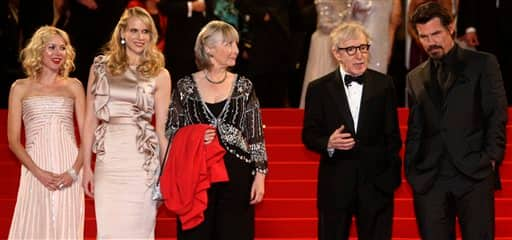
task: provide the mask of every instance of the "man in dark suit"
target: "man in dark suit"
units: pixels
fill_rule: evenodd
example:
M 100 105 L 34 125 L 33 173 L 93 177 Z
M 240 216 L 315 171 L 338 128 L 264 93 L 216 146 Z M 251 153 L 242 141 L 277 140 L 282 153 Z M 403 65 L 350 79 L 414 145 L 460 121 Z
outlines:
M 194 48 L 196 37 L 201 29 L 209 20 L 211 11 L 211 0 L 161 0 L 158 4 L 159 11 L 168 18 L 165 40 L 165 45 L 164 54 L 166 58 L 166 66 L 171 73 L 173 86 L 176 86 L 177 81 L 184 76 L 197 71 L 195 61 Z
M 314 81 L 309 85 L 306 96 L 304 123 L 302 138 L 306 147 L 321 154 L 318 176 L 317 206 L 318 210 L 318 236 L 320 240 L 348 239 L 352 217 L 356 216 L 356 223 L 359 240 L 391 239 L 394 190 L 399 186 L 401 162 L 399 155 L 401 144 L 397 115 L 395 91 L 391 77 L 367 68 L 369 55 L 369 36 L 363 26 L 357 23 L 343 23 L 331 32 L 332 52 L 339 63 L 338 69 Z
M 508 23 L 510 22 L 510 16 L 512 9 L 512 1 L 502 0 L 465 0 L 460 2 L 457 14 L 457 33 L 460 39 L 468 46 L 476 49 L 494 54 L 498 59 L 501 69 L 503 79 L 509 79 L 512 75 L 512 57 L 510 53 L 509 46 L 512 41 L 512 29 Z M 509 104 L 512 104 L 512 81 L 504 81 Z
M 90 1 L 74 0 L 67 2 L 69 10 L 69 17 L 61 22 L 63 25 L 58 27 L 60 27 L 68 32 L 72 45 L 75 47 L 76 57 L 75 62 L 76 68 L 72 75 L 82 81 L 83 85 L 87 87 L 87 82 L 89 78 L 90 68 L 93 61 L 94 57 L 100 53 L 102 48 L 108 41 L 118 21 L 126 7 L 128 0 L 96 0 Z
M 498 168 L 504 156 L 505 142 L 505 128 L 507 120 L 507 106 L 505 93 L 497 60 L 493 55 L 485 53 L 462 49 L 454 41 L 454 26 L 452 14 L 436 3 L 431 2 L 419 6 L 411 18 L 411 23 L 418 35 L 420 42 L 430 58 L 407 74 L 407 92 L 410 110 L 406 146 L 405 168 L 406 176 L 414 191 L 414 205 L 421 238 L 427 240 L 455 239 L 455 218 L 459 219 L 463 240 L 472 239 L 478 240 L 494 239 L 494 170 Z
M 261 107 L 284 107 L 287 103 L 287 90 L 288 79 L 292 74 L 293 66 L 291 56 L 291 46 L 290 9 L 296 1 L 286 0 L 238 0 L 237 3 L 239 9 L 241 34 L 241 73 L 248 76 L 254 84 L 260 103 Z

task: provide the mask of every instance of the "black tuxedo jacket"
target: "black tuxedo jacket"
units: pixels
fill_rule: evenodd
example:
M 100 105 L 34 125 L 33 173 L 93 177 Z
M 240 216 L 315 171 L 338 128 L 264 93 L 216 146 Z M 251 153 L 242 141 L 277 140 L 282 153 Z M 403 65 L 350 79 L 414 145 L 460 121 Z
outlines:
M 367 70 L 364 75 L 363 90 L 359 116 L 357 133 L 355 133 L 353 121 L 339 69 L 311 83 L 307 91 L 302 139 L 306 147 L 321 154 L 318 176 L 318 199 L 317 203 L 319 209 L 334 209 L 347 208 L 355 197 L 357 184 L 362 182 L 373 184 L 381 191 L 392 198 L 394 190 L 398 187 L 401 181 L 400 173 L 401 163 L 399 152 L 401 145 L 394 86 L 391 78 L 387 76 L 372 70 Z M 336 150 L 331 158 L 327 152 L 328 140 L 333 131 L 345 124 L 345 129 L 352 134 L 356 141 L 354 148 L 346 151 Z M 376 201 L 375 205 L 383 204 Z
M 483 179 L 492 173 L 491 160 L 496 161 L 497 168 L 504 157 L 505 141 L 505 130 L 507 119 L 507 102 L 498 63 L 494 55 L 462 49 L 455 44 L 456 63 L 448 73 L 448 88 L 443 101 L 436 81 L 431 75 L 431 68 L 432 60 L 428 60 L 410 72 L 407 76 L 407 92 L 410 107 L 406 145 L 405 167 L 406 177 L 416 192 L 421 193 L 430 189 L 438 174 L 440 165 L 439 161 L 445 147 L 455 166 L 461 173 L 475 180 Z

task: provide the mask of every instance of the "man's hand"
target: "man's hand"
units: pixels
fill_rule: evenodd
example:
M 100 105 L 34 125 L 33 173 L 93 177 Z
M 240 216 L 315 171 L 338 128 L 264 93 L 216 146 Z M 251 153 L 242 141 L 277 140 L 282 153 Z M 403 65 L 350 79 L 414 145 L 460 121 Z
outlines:
M 95 10 L 99 7 L 98 6 L 95 0 L 78 0 L 78 2 L 91 10 Z
M 478 37 L 476 32 L 468 32 L 464 35 L 463 34 L 462 39 L 469 47 L 473 47 L 474 48 L 479 45 Z
M 350 133 L 343 132 L 345 128 L 343 124 L 342 126 L 334 131 L 329 138 L 328 144 L 327 147 L 331 149 L 344 150 L 349 150 L 353 148 L 355 144 L 355 140 L 354 139 L 351 135 Z
M 197 1 L 193 1 L 191 2 L 192 10 L 192 11 L 199 12 L 204 12 L 206 10 L 206 6 L 204 0 L 195 0 Z

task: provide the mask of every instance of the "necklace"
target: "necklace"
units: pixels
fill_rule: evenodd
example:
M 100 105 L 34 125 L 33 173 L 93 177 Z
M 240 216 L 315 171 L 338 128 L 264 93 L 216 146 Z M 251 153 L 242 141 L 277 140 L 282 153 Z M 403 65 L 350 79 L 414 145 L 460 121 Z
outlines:
M 222 83 L 226 80 L 227 76 L 227 71 L 224 72 L 224 75 L 222 79 L 218 81 L 214 81 L 209 78 L 206 70 L 204 70 L 205 79 L 209 82 L 213 84 L 220 84 Z

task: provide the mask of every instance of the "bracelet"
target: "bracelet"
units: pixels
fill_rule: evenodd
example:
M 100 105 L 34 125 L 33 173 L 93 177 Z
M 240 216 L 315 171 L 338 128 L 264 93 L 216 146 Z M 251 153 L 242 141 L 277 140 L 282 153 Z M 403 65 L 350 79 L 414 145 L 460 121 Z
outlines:
M 78 175 L 75 170 L 74 168 L 71 168 L 66 171 L 69 175 L 70 175 L 73 180 L 74 183 L 78 178 Z

